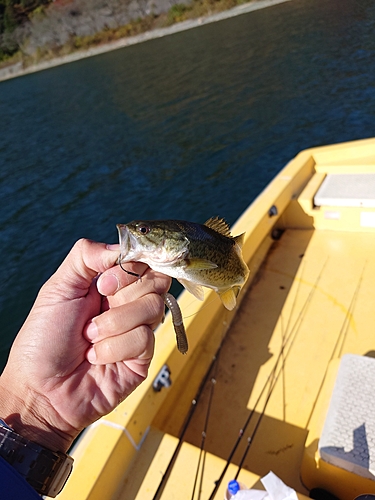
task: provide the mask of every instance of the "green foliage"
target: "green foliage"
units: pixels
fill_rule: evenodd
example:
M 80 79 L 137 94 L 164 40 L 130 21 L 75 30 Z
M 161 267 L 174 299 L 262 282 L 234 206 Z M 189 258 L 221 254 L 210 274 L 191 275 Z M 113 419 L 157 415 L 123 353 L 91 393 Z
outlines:
M 15 10 L 13 6 L 8 4 L 5 7 L 3 15 L 3 28 L 4 32 L 10 32 L 14 30 L 17 25 L 17 18 Z
M 111 29 L 107 28 L 102 31 L 95 34 L 83 37 L 74 37 L 73 44 L 74 49 L 81 50 L 87 49 L 94 46 L 115 41 L 127 37 L 137 35 L 153 28 L 154 15 L 151 15 L 144 18 L 140 18 L 118 28 Z
M 34 9 L 29 15 L 29 19 L 35 18 L 43 16 L 45 12 L 46 6 L 43 4 Z
M 181 3 L 182 4 L 176 4 L 171 7 L 168 12 L 168 21 L 170 24 L 178 22 L 180 22 L 185 19 L 186 19 L 186 13 L 191 10 L 191 7 Z
M 0 61 L 6 61 L 11 57 L 18 52 L 20 48 L 17 43 L 16 38 L 11 35 L 17 27 L 27 23 L 33 15 L 41 13 L 47 4 L 51 3 L 52 0 L 0 0 Z
M 13 31 L 17 26 L 27 22 L 29 18 L 33 13 L 34 11 L 39 10 L 51 2 L 53 0 L 0 0 L 0 34 Z
M 72 35 L 68 41 L 59 45 L 55 43 L 46 43 L 42 46 L 35 48 L 33 52 L 22 51 L 15 41 L 18 37 L 12 36 L 12 31 L 18 25 L 33 19 L 33 23 L 37 23 L 39 18 L 48 19 L 48 6 L 53 0 L 0 0 L 0 64 L 7 65 L 21 60 L 25 66 L 68 54 L 78 50 L 85 50 L 95 46 L 115 41 L 119 39 L 139 34 L 153 29 L 167 26 L 184 20 L 197 18 L 226 10 L 248 1 L 249 0 L 190 0 L 188 4 L 179 3 L 171 7 L 167 13 L 156 15 L 152 14 L 132 21 L 126 25 L 115 28 L 106 27 L 101 31 L 89 36 L 76 36 Z M 55 5 L 51 5 L 51 10 Z

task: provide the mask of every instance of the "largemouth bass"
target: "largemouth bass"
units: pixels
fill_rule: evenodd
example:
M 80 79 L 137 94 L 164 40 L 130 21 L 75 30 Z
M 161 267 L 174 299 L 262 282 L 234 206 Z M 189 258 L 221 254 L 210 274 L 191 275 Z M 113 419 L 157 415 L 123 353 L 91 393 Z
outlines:
M 120 255 L 118 260 L 120 264 L 132 261 L 137 261 L 145 263 L 151 268 L 176 279 L 191 293 L 201 301 L 204 297 L 203 287 L 207 287 L 216 291 L 225 307 L 231 311 L 236 305 L 236 299 L 249 274 L 249 270 L 243 259 L 241 250 L 243 242 L 244 234 L 233 237 L 227 224 L 224 219 L 216 218 L 211 218 L 203 225 L 186 221 L 172 220 L 138 221 L 117 225 L 120 242 Z

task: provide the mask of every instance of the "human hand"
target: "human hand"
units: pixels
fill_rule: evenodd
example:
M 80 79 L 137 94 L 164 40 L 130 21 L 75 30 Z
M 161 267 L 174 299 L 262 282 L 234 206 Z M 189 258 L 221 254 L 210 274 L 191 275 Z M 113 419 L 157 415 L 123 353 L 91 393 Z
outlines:
M 161 320 L 164 312 L 164 304 L 160 295 L 168 290 L 171 279 L 150 269 L 143 263 L 131 263 L 127 265 L 129 270 L 142 275 L 142 281 L 125 273 L 117 266 L 113 267 L 118 255 L 118 248 L 86 240 L 79 240 L 55 274 L 43 286 L 28 317 L 15 340 L 11 350 L 8 362 L 0 379 L 0 417 L 18 433 L 52 450 L 66 451 L 73 440 L 83 428 L 112 410 L 145 379 L 153 353 L 154 343 L 153 330 Z

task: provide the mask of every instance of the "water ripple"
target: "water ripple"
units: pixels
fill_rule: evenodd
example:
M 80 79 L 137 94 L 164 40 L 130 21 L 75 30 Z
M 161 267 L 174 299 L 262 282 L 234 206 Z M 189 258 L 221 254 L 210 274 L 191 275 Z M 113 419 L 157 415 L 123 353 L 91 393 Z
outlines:
M 375 136 L 375 37 L 375 6 L 372 0 L 296 0 L 256 12 L 9 81 L 0 83 L 0 113 L 2 124 L 0 139 L 0 195 L 3 202 L 0 219 L 2 265 L 0 271 L 3 292 L 0 302 L 4 360 L 10 343 L 33 301 L 39 286 L 54 270 L 76 239 L 82 236 L 112 242 L 117 240 L 115 224 L 137 218 L 184 218 L 202 222 L 212 215 L 220 215 L 233 222 L 285 163 L 304 147 Z

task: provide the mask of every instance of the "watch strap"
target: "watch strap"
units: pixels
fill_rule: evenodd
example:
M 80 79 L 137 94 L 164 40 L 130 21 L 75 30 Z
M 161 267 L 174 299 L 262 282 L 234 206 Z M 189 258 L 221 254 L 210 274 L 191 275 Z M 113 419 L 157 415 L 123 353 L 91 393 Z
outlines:
M 0 420 L 0 456 L 16 469 L 19 474 L 41 495 L 47 495 L 54 498 L 62 489 L 66 482 L 71 472 L 73 464 L 73 458 L 68 455 L 61 452 L 49 450 L 40 445 L 21 436 L 17 433 L 2 420 Z

